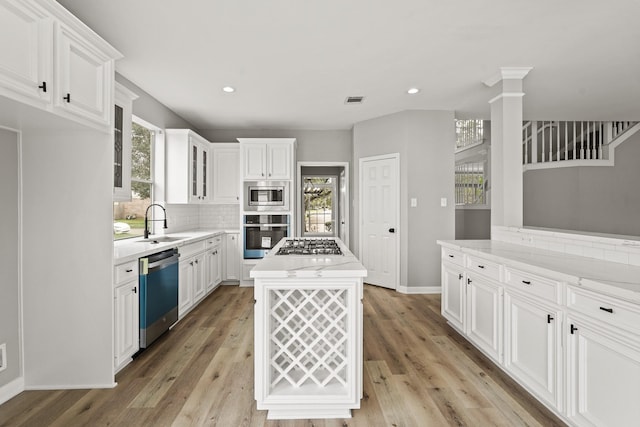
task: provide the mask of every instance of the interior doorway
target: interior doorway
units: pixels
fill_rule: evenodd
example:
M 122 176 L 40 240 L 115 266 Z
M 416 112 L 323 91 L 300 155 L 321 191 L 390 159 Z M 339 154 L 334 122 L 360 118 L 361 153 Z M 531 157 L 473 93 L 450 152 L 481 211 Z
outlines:
M 297 174 L 297 190 L 296 200 L 297 206 L 296 235 L 302 237 L 338 237 L 349 247 L 349 202 L 348 162 L 299 162 Z

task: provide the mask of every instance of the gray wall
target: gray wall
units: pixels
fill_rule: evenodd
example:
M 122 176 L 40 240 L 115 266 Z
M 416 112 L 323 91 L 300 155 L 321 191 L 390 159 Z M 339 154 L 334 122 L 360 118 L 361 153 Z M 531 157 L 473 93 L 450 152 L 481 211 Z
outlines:
M 0 128 L 0 200 L 3 200 L 0 204 L 0 236 L 0 271 L 3 275 L 0 279 L 0 344 L 6 343 L 7 359 L 7 368 L 0 373 L 0 387 L 4 386 L 21 376 L 20 337 L 19 309 L 20 305 L 19 270 L 19 193 L 19 173 L 18 134 Z
M 615 150 L 615 167 L 574 167 L 528 171 L 524 173 L 524 226 L 531 226 L 614 234 L 640 236 L 640 191 L 637 186 L 640 181 L 640 168 L 637 163 L 640 158 L 640 133 L 636 133 Z
M 456 209 L 455 214 L 455 238 L 463 240 L 466 239 L 490 239 L 491 229 L 491 209 Z
M 116 81 L 129 89 L 140 97 L 133 102 L 133 114 L 138 117 L 162 129 L 175 128 L 179 129 L 188 128 L 197 132 L 199 131 L 188 122 L 158 101 L 141 88 L 121 75 L 116 73 Z
M 440 286 L 440 248 L 436 243 L 436 239 L 453 239 L 455 234 L 454 171 L 454 155 L 453 144 L 455 140 L 454 115 L 453 111 L 437 111 L 411 110 L 357 123 L 353 128 L 354 166 L 354 218 L 358 218 L 358 182 L 360 158 L 399 152 L 400 158 L 400 265 L 400 286 L 407 287 Z M 359 224 L 353 223 L 354 242 L 358 242 Z M 412 197 L 418 198 L 418 208 L 409 208 L 409 202 Z M 447 197 L 448 207 L 440 207 L 440 197 Z

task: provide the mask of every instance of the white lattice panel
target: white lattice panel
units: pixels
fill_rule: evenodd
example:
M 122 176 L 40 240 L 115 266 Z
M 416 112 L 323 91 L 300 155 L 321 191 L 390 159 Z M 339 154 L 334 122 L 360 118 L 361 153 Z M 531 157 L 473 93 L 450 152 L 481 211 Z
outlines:
M 344 289 L 270 289 L 269 294 L 269 310 L 270 336 L 269 342 L 270 362 L 270 385 L 272 389 L 282 383 L 296 387 L 314 383 L 322 387 L 332 384 L 339 384 L 346 386 L 348 382 L 347 366 L 348 360 L 348 292 Z

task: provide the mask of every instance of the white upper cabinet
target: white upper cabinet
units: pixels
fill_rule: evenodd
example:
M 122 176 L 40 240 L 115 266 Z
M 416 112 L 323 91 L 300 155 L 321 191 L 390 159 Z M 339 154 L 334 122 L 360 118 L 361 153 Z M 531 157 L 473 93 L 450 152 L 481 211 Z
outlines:
M 113 117 L 114 61 L 123 56 L 78 20 L 58 3 L 52 0 L 0 0 L 0 95 L 56 114 L 97 129 L 110 133 Z M 31 118 L 27 113 L 26 121 Z
M 209 142 L 194 132 L 188 129 L 166 129 L 166 159 L 167 164 L 166 175 L 166 202 L 180 204 L 188 203 L 192 204 L 207 203 L 210 197 L 209 193 L 210 189 L 208 184 L 210 172 Z
M 56 82 L 54 89 L 54 104 L 68 112 L 77 116 L 101 124 L 110 125 L 112 115 L 112 98 L 114 71 L 114 64 L 110 57 L 103 51 L 65 25 L 58 23 L 56 30 L 56 39 L 57 45 L 55 62 Z
M 292 172 L 294 160 L 294 147 L 295 139 L 291 138 L 263 139 L 265 138 L 239 138 L 241 145 L 241 152 L 242 176 L 244 180 L 290 180 L 292 176 Z
M 114 124 L 114 192 L 113 197 L 114 201 L 131 201 L 131 175 L 132 125 L 132 103 L 138 96 L 120 84 L 116 82 L 115 91 Z
M 213 163 L 212 166 L 212 199 L 213 203 L 228 204 L 238 204 L 240 199 L 240 159 L 239 144 L 235 143 L 220 143 L 211 145 L 210 151 Z
M 52 66 L 53 32 L 53 20 L 47 12 L 36 4 L 28 2 L 13 0 L 1 0 L 0 5 L 0 90 L 2 94 L 21 101 L 33 101 L 37 104 L 45 105 L 50 103 L 52 94 Z

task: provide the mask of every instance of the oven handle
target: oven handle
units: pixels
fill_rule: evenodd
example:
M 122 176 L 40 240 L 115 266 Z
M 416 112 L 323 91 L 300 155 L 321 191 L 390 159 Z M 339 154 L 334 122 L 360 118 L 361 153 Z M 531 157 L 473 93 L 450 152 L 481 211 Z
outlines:
M 268 223 L 270 224 L 243 224 L 245 228 L 246 227 L 287 227 L 290 225 L 285 223 L 274 224 Z

